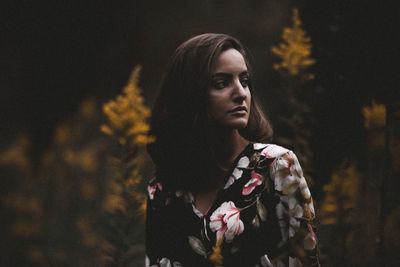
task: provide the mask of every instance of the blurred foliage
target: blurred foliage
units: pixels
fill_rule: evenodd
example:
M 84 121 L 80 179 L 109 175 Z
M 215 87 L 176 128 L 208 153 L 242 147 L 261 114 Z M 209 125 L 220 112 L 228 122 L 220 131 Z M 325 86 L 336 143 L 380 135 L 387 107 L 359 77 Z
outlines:
M 362 113 L 364 117 L 364 126 L 366 129 L 377 128 L 385 127 L 386 123 L 386 109 L 385 105 L 381 104 L 377 104 L 375 100 L 373 100 L 371 104 L 371 106 L 364 106 L 362 109 Z
M 293 26 L 290 28 L 286 26 L 283 30 L 282 36 L 283 42 L 276 46 L 271 47 L 271 51 L 282 60 L 280 63 L 275 63 L 272 67 L 276 70 L 285 72 L 292 76 L 302 75 L 305 79 L 311 79 L 315 78 L 313 74 L 308 74 L 304 72 L 307 68 L 315 63 L 315 59 L 311 58 L 311 38 L 307 36 L 306 32 L 302 28 L 302 22 L 299 16 L 299 11 L 296 7 L 292 10 L 293 14 L 292 16 Z
M 136 149 L 144 146 L 148 143 L 153 141 L 153 138 L 147 136 L 149 126 L 146 121 L 150 114 L 150 109 L 145 106 L 143 97 L 141 95 L 141 90 L 138 86 L 140 72 L 142 68 L 139 64 L 132 72 L 128 83 L 123 90 L 123 94 L 117 96 L 116 99 L 109 102 L 103 105 L 103 111 L 107 117 L 109 123 L 101 125 L 101 130 L 105 133 L 117 139 L 121 145 L 125 145 L 132 149 Z
M 81 105 L 77 115 L 74 119 L 59 123 L 54 132 L 53 144 L 43 154 L 40 160 L 40 165 L 34 174 L 28 175 L 29 171 L 25 171 L 19 178 L 20 180 L 13 190 L 2 196 L 2 203 L 7 209 L 7 213 L 12 214 L 12 219 L 6 227 L 10 228 L 14 237 L 6 258 L 2 258 L 10 266 L 25 266 L 29 265 L 52 266 L 68 266 L 101 265 L 105 262 L 100 256 L 108 245 L 97 231 L 97 225 L 100 218 L 101 204 L 104 200 L 102 193 L 107 186 L 107 177 L 104 175 L 110 172 L 107 166 L 105 156 L 110 147 L 106 140 L 99 131 L 94 131 L 94 125 L 98 125 L 101 119 L 101 115 L 96 109 L 94 100 L 88 98 Z M 26 142 L 11 144 L 5 151 L 22 150 Z M 28 158 L 29 150 L 24 150 L 22 158 Z M 4 164 L 5 168 L 13 169 L 14 165 Z M 19 166 L 18 170 L 25 170 Z
M 387 107 L 372 100 L 370 105 L 362 107 L 361 112 L 364 117 L 364 123 L 366 138 L 365 154 L 360 158 L 356 158 L 349 161 L 344 160 L 341 168 L 332 174 L 330 183 L 324 186 L 325 195 L 320 207 L 321 227 L 322 231 L 328 233 L 323 244 L 325 261 L 331 266 L 397 266 L 400 260 L 397 252 L 400 246 L 398 239 L 398 230 L 394 228 L 394 224 L 398 226 L 400 221 L 399 202 L 397 190 L 399 183 L 397 178 L 400 173 L 397 167 L 400 163 L 396 155 L 400 136 L 393 134 L 400 117 L 400 112 L 387 113 Z
M 359 203 L 360 185 L 360 174 L 354 162 L 343 162 L 343 166 L 339 170 L 332 174 L 330 183 L 323 187 L 325 195 L 320 207 L 320 219 L 321 227 L 328 226 L 331 230 L 329 238 L 330 242 L 325 244 L 321 244 L 322 254 L 323 259 L 328 253 L 328 262 L 334 266 L 341 265 L 348 261 L 347 256 L 350 252 L 350 243 L 358 242 L 352 234 L 361 222 L 357 212 Z
M 276 138 L 275 142 L 288 148 L 293 150 L 298 156 L 304 171 L 308 183 L 312 186 L 313 182 L 312 176 L 313 170 L 312 162 L 313 154 L 310 145 L 311 135 L 311 131 L 313 123 L 312 108 L 310 102 L 304 96 L 310 93 L 310 78 L 313 77 L 311 73 L 306 73 L 306 69 L 316 61 L 311 56 L 311 39 L 307 37 L 305 32 L 301 27 L 302 23 L 300 19 L 298 9 L 294 7 L 292 16 L 293 24 L 292 28 L 287 27 L 283 29 L 282 37 L 283 41 L 277 46 L 273 46 L 271 50 L 281 61 L 281 63 L 275 63 L 274 68 L 279 71 L 280 86 L 274 90 L 274 97 L 277 107 L 273 108 L 273 113 L 277 118 L 275 125 Z
M 139 75 L 142 67 L 138 64 L 133 71 L 127 84 L 123 90 L 123 93 L 107 103 L 103 105 L 103 111 L 107 118 L 107 124 L 101 125 L 101 130 L 114 139 L 118 145 L 117 153 L 110 160 L 115 171 L 113 176 L 110 179 L 110 184 L 106 196 L 106 201 L 103 207 L 108 212 L 107 219 L 110 221 L 104 226 L 110 230 L 106 231 L 114 233 L 108 236 L 109 241 L 115 249 L 114 253 L 109 254 L 113 261 L 118 266 L 125 266 L 131 259 L 140 255 L 144 260 L 144 251 L 143 242 L 137 244 L 135 235 L 141 232 L 136 229 L 132 228 L 132 222 L 137 221 L 143 222 L 145 218 L 146 204 L 146 195 L 142 193 L 139 186 L 142 185 L 142 178 L 140 174 L 140 168 L 148 158 L 146 158 L 145 145 L 155 140 L 147 135 L 149 127 L 146 121 L 150 115 L 150 110 L 144 105 L 144 101 L 139 86 Z
M 142 67 L 139 65 L 134 68 L 131 74 L 130 78 L 121 95 L 103 105 L 103 111 L 107 118 L 107 124 L 101 125 L 101 130 L 119 143 L 119 156 L 111 158 L 114 168 L 118 170 L 117 175 L 112 179 L 113 183 L 110 189 L 109 201 L 105 208 L 110 212 L 118 210 L 123 212 L 127 212 L 126 205 L 129 203 L 140 203 L 139 212 L 144 216 L 146 196 L 139 193 L 138 187 L 142 179 L 139 173 L 139 167 L 145 153 L 144 149 L 147 143 L 154 141 L 154 138 L 147 136 L 149 126 L 146 121 L 150 115 L 150 109 L 144 105 L 144 100 L 141 94 L 141 90 L 138 85 L 140 72 Z M 127 203 L 124 204 L 122 200 L 116 196 L 125 196 Z
M 39 161 L 40 165 L 34 174 L 29 156 L 30 142 L 28 134 L 21 133 L 11 142 L 0 149 L 0 169 L 6 175 L 2 182 L 8 184 L 7 191 L 2 190 L 0 202 L 4 208 L 1 212 L 3 237 L 8 241 L 2 248 L 1 266 L 143 266 L 144 256 L 144 211 L 145 195 L 140 192 L 144 190 L 141 177 L 148 162 L 143 150 L 146 143 L 152 139 L 146 136 L 148 126 L 145 121 L 150 114 L 149 110 L 144 104 L 137 85 L 140 67 L 136 67 L 122 94 L 102 106 L 107 119 L 93 99 L 84 100 L 74 118 L 59 123 L 55 129 L 51 146 L 43 154 Z M 108 134 L 111 138 L 101 132 L 100 127 Z
M 25 134 L 21 134 L 15 139 L 13 144 L 8 147 L 3 151 L 0 152 L 0 164 L 5 165 L 12 165 L 30 174 L 31 170 L 30 162 L 28 156 L 29 144 L 30 146 L 29 137 Z
M 351 217 L 352 213 L 357 207 L 360 175 L 354 163 L 350 163 L 348 166 L 332 174 L 331 181 L 330 183 L 324 186 L 325 197 L 321 205 L 320 212 L 321 210 L 321 223 L 327 225 L 343 224 L 343 227 L 351 222 Z

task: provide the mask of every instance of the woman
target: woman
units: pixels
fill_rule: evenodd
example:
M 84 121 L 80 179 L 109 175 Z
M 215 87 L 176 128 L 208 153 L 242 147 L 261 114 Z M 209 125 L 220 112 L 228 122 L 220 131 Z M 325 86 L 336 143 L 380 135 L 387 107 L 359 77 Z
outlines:
M 152 115 L 150 134 L 156 137 L 156 141 L 147 147 L 156 167 L 156 177 L 151 180 L 148 189 L 146 240 L 146 266 L 302 266 L 318 266 L 317 244 L 313 229 L 314 210 L 311 196 L 297 159 L 293 152 L 279 146 L 265 143 L 273 136 L 271 126 L 252 97 L 250 74 L 246 54 L 240 42 L 231 36 L 220 34 L 203 34 L 190 39 L 177 48 L 170 60 Z

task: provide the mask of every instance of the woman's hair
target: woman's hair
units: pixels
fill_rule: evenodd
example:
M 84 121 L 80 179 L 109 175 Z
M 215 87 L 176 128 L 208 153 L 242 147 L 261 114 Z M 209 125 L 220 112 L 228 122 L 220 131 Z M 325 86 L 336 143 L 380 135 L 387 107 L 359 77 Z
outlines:
M 170 59 L 158 96 L 153 107 L 149 134 L 156 138 L 155 142 L 148 145 L 148 150 L 155 164 L 157 178 L 162 182 L 163 186 L 172 190 L 182 189 L 197 192 L 209 186 L 219 166 L 215 159 L 212 148 L 207 140 L 206 134 L 207 116 L 206 112 L 207 96 L 207 91 L 211 84 L 212 73 L 216 60 L 221 53 L 231 48 L 235 49 L 242 54 L 249 70 L 248 58 L 242 45 L 238 40 L 228 35 L 208 33 L 196 36 L 186 41 L 177 48 Z M 241 135 L 249 141 L 258 142 L 266 142 L 272 137 L 272 127 L 252 96 L 249 118 L 247 126 L 239 131 Z

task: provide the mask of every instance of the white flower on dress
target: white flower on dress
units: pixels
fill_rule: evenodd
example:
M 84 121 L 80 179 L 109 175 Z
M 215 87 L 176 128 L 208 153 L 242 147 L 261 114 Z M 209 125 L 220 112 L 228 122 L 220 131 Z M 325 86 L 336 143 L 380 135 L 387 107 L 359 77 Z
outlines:
M 152 201 L 154 198 L 154 196 L 156 189 L 157 186 L 161 192 L 162 190 L 162 184 L 158 182 L 155 185 L 151 186 L 150 185 L 147 187 L 148 195 L 149 193 L 149 197 Z
M 150 267 L 150 260 L 148 256 L 146 254 L 145 256 L 145 267 Z
M 250 162 L 249 158 L 245 156 L 241 158 L 238 162 L 236 168 L 247 168 Z
M 292 196 L 289 196 L 288 199 L 288 201 L 289 215 L 296 218 L 302 218 L 304 212 L 302 207 L 298 202 L 296 198 Z
M 243 172 L 244 171 L 240 169 L 247 168 L 248 166 L 250 161 L 248 157 L 244 156 L 238 161 L 237 165 L 233 171 L 231 176 L 228 179 L 228 180 L 225 185 L 224 188 L 225 189 L 229 188 L 234 182 L 242 177 Z
M 287 198 L 286 196 L 282 196 L 279 203 L 276 206 L 276 213 L 281 232 L 281 236 L 283 241 L 287 241 L 289 236 L 288 230 L 288 221 L 289 221 L 287 209 L 287 204 L 286 202 Z
M 273 168 L 275 179 L 275 189 L 281 192 L 286 195 L 294 193 L 298 189 L 300 184 L 302 181 L 302 171 L 294 154 L 295 153 L 288 153 L 278 158 L 275 163 Z
M 226 189 L 230 187 L 236 180 L 240 179 L 243 173 L 243 170 L 241 170 L 237 168 L 235 168 L 232 173 L 224 187 L 224 189 Z
M 236 205 L 231 201 L 225 202 L 217 209 L 213 213 L 210 218 L 210 228 L 213 232 L 217 232 L 217 239 L 224 237 L 227 243 L 231 242 L 235 236 L 241 234 L 244 230 L 244 225 L 240 218 L 240 210 L 234 206 Z
M 289 151 L 289 150 L 283 147 L 277 145 L 269 144 L 271 145 L 267 145 L 260 153 L 268 158 L 276 158 L 280 156 L 281 156 Z
M 317 242 L 316 237 L 311 225 L 309 224 L 307 224 L 307 225 L 309 232 L 306 236 L 304 240 L 304 244 L 303 244 L 305 249 L 307 250 L 311 250 L 315 248 Z
M 314 218 L 315 214 L 311 195 L 298 160 L 296 156 L 292 151 L 289 151 L 277 159 L 271 171 L 271 176 L 274 180 L 276 190 L 282 192 L 279 202 L 276 207 L 276 211 L 282 235 L 283 241 L 287 241 L 287 239 L 293 237 L 300 227 L 300 220 L 305 219 L 310 220 Z M 311 229 L 306 237 L 303 244 L 306 249 L 315 247 L 316 239 Z
M 268 144 L 260 143 L 254 143 L 253 146 L 254 150 L 257 150 L 262 149 L 268 146 Z
M 254 171 L 252 171 L 251 174 L 252 179 L 249 180 L 244 186 L 242 192 L 243 195 L 248 195 L 258 186 L 262 184 L 261 175 L 260 175 Z

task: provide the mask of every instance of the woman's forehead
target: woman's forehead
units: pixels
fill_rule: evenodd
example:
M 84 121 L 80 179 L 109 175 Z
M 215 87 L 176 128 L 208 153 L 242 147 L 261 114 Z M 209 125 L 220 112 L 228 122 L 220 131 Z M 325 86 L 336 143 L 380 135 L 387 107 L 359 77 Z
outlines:
M 217 58 L 215 62 L 213 70 L 213 74 L 220 73 L 225 73 L 240 72 L 247 71 L 247 66 L 245 60 L 243 56 L 238 50 L 232 48 L 222 52 Z

